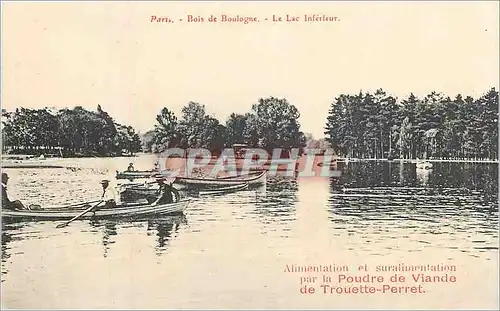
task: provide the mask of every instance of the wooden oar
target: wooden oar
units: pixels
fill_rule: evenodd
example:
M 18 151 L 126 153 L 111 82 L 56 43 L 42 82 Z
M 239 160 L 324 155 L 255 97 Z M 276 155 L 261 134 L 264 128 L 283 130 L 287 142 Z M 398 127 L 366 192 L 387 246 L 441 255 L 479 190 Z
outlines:
M 100 200 L 92 200 L 94 201 L 90 201 L 84 202 L 76 203 L 68 205 L 61 205 L 61 207 L 72 207 L 81 206 L 93 203 L 100 202 L 102 201 Z
M 49 206 L 44 208 L 42 208 L 42 206 L 38 204 L 32 204 L 28 206 L 32 209 L 40 210 L 43 209 L 55 209 L 60 208 L 75 207 L 87 205 L 93 203 L 99 202 L 99 200 L 94 200 L 92 201 L 82 202 L 78 203 L 62 205 L 53 206 Z
M 74 217 L 70 220 L 65 223 L 59 225 L 55 227 L 57 228 L 62 228 L 66 226 L 70 223 L 87 213 L 89 212 L 96 207 L 101 203 L 104 201 L 102 200 L 96 204 L 90 207 L 78 215 Z

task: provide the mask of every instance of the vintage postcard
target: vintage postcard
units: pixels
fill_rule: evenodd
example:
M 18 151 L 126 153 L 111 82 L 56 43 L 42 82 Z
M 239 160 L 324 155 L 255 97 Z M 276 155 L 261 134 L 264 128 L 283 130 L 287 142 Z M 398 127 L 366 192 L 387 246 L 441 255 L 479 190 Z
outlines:
M 499 5 L 497 1 L 451 2 L 369 1 L 275 2 L 147 2 L 81 1 L 53 2 L 3 1 L 1 21 L 2 80 L 1 165 L 2 169 L 1 304 L 4 309 L 482 309 L 498 309 L 499 220 L 498 199 Z

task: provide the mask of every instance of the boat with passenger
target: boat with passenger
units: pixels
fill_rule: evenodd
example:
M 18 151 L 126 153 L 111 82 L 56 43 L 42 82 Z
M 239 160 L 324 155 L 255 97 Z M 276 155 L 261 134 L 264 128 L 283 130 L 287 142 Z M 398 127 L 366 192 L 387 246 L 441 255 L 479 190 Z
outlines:
M 45 220 L 65 220 L 72 219 L 76 217 L 80 219 L 103 219 L 125 217 L 133 217 L 154 216 L 181 213 L 185 210 L 191 199 L 182 199 L 177 202 L 162 204 L 158 204 L 154 202 L 150 204 L 146 203 L 123 204 L 112 207 L 102 207 L 91 209 L 88 213 L 78 216 L 93 206 L 88 202 L 79 204 L 53 207 L 21 210 L 2 210 L 2 219 L 22 219 Z
M 116 179 L 127 179 L 131 180 L 135 179 L 150 178 L 160 177 L 161 175 L 158 171 L 154 170 L 150 170 L 146 171 L 127 171 L 119 172 L 121 171 L 116 171 Z
M 216 186 L 230 186 L 244 183 L 248 183 L 249 186 L 256 186 L 265 184 L 267 179 L 267 171 L 260 171 L 258 172 L 251 172 L 246 175 L 231 176 L 216 178 L 203 178 L 181 177 L 177 177 L 174 183 L 189 186 L 203 187 Z

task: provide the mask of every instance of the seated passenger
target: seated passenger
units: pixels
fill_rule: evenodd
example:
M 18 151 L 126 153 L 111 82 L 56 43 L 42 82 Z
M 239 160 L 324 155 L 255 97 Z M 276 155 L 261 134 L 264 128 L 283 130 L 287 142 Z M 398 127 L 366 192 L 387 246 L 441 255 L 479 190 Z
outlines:
M 172 185 L 175 180 L 175 178 L 171 178 L 167 179 L 161 178 L 163 179 L 157 179 L 157 181 L 160 186 L 160 190 L 159 197 L 156 202 L 157 205 L 163 204 L 167 204 L 177 202 L 180 200 L 180 196 L 179 191 L 172 186 Z
M 2 183 L 1 187 L 2 195 L 2 208 L 6 209 L 7 210 L 26 210 L 30 208 L 26 208 L 22 202 L 18 200 L 12 201 L 8 198 L 7 191 L 7 185 L 9 178 L 8 174 L 6 173 L 2 173 Z
M 128 172 L 132 172 L 136 170 L 135 169 L 133 163 L 129 163 L 129 165 L 127 169 Z

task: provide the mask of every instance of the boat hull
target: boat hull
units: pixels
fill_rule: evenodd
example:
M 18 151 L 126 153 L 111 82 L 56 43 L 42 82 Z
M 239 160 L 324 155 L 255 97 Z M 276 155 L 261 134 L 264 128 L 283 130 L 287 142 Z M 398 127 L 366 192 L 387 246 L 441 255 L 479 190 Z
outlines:
M 250 175 L 251 177 L 232 176 L 220 178 L 203 178 L 181 177 L 176 177 L 174 183 L 179 185 L 192 186 L 229 186 L 243 183 L 247 183 L 251 186 L 261 185 L 266 182 L 267 174 L 265 170 L 260 172 L 252 172 Z M 164 176 L 160 173 L 152 171 L 138 171 L 134 172 L 117 172 L 116 179 L 128 179 L 130 180 L 142 178 L 151 178 L 160 177 Z
M 249 185 L 248 183 L 241 183 L 243 184 L 238 184 L 230 186 L 217 188 L 202 190 L 199 191 L 199 195 L 206 195 L 219 194 L 223 194 L 235 192 L 242 190 L 247 189 Z
M 136 171 L 130 172 L 127 171 L 123 172 L 117 172 L 116 177 L 116 179 L 131 179 L 149 178 L 153 178 L 157 176 L 159 172 L 153 171 Z
M 125 217 L 139 217 L 161 215 L 181 213 L 185 210 L 190 201 L 189 199 L 185 199 L 178 202 L 157 205 L 153 204 L 138 204 L 121 206 L 113 208 L 102 208 L 88 213 L 80 217 L 80 219 L 91 219 L 96 218 L 101 219 Z M 11 219 L 24 219 L 49 220 L 69 220 L 83 212 L 86 207 L 75 209 L 61 209 L 27 210 L 12 211 L 8 210 L 2 210 L 2 218 Z
M 130 188 L 126 188 L 120 192 L 120 198 L 122 202 L 135 202 L 144 199 L 148 200 L 150 202 L 154 201 L 159 195 L 159 191 L 161 191 L 157 188 L 151 188 L 141 187 L 137 188 L 131 187 Z
M 46 161 L 29 161 L 31 160 L 23 161 L 16 161 L 4 160 L 1 164 L 2 169 L 3 168 L 14 169 L 24 169 L 31 168 L 35 169 L 50 168 L 64 168 L 64 166 L 53 164 Z
M 197 178 L 181 177 L 177 177 L 174 183 L 179 184 L 191 186 L 199 186 L 203 187 L 210 186 L 230 186 L 239 184 L 246 183 L 251 186 L 261 185 L 266 182 L 266 172 L 264 171 L 259 174 L 249 178 L 234 177 L 214 178 Z
M 121 195 L 131 195 L 142 196 L 159 195 L 159 189 L 151 188 L 137 188 L 131 187 L 129 188 L 124 188 L 126 189 L 121 192 Z

